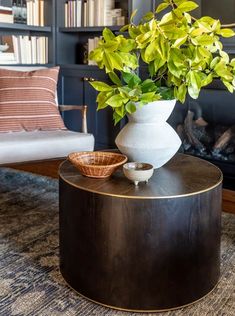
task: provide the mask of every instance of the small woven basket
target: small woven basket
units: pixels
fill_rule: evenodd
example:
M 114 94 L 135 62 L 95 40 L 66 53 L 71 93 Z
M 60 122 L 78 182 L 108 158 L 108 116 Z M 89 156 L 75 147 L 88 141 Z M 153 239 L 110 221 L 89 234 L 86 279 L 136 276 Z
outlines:
M 73 153 L 69 154 L 68 158 L 71 163 L 85 176 L 95 178 L 104 178 L 108 177 L 120 166 L 124 164 L 127 160 L 126 156 L 118 153 L 106 152 L 101 152 L 97 151 L 95 152 L 83 152 Z

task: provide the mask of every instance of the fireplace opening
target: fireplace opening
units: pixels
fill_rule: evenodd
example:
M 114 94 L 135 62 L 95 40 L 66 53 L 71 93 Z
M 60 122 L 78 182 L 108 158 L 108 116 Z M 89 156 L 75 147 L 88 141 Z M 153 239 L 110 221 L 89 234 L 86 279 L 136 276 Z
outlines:
M 184 105 L 178 103 L 169 119 L 169 123 L 175 128 L 182 141 L 181 152 L 202 158 L 214 163 L 223 170 L 224 178 L 224 187 L 235 190 L 235 94 L 231 94 L 224 88 L 222 84 L 216 82 L 209 87 L 201 91 L 200 96 L 197 100 L 190 99 L 189 97 Z

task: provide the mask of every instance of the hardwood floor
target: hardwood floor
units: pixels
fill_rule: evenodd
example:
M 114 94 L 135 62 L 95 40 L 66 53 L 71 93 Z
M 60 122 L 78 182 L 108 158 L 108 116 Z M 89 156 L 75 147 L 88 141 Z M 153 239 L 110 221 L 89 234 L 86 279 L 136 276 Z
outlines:
M 14 169 L 31 172 L 37 174 L 54 178 L 58 178 L 58 171 L 59 165 L 66 159 L 52 159 L 54 160 L 39 161 L 27 163 L 19 163 L 8 166 Z
M 40 161 L 36 162 L 26 163 L 11 165 L 10 167 L 14 168 L 14 169 L 26 171 L 42 175 L 47 176 L 54 178 L 58 178 L 58 171 L 59 165 L 66 159 L 55 159 L 57 160 Z M 228 189 L 223 189 L 223 211 L 235 214 L 235 191 L 227 190 Z
M 231 191 L 231 190 L 224 189 L 223 192 L 223 211 L 235 214 L 235 191 Z

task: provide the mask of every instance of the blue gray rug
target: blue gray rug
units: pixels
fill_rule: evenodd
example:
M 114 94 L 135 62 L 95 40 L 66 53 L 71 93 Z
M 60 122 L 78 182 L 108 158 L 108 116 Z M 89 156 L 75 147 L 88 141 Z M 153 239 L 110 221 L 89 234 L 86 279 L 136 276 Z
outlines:
M 0 316 L 18 316 L 73 316 L 77 315 L 88 316 L 98 315 L 102 316 L 143 315 L 116 311 L 93 304 L 80 297 L 67 287 L 60 274 L 58 266 L 59 262 L 58 257 L 58 181 L 51 179 L 9 169 L 1 168 L 0 173 Z M 147 315 L 179 316 L 183 315 L 194 316 L 216 315 L 220 316 L 235 315 L 235 215 L 223 214 L 222 254 L 221 267 L 222 274 L 221 279 L 216 289 L 208 296 L 198 303 L 187 308 L 170 312 Z

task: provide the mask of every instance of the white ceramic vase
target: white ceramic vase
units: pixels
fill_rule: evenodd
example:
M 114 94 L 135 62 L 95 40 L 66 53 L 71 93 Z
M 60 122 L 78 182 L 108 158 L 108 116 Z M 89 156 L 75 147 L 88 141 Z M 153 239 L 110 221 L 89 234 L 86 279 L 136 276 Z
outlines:
M 118 148 L 123 154 L 127 155 L 130 161 L 150 163 L 156 168 L 159 168 L 169 161 L 175 154 L 178 150 L 181 144 L 181 141 L 178 135 L 172 127 L 166 122 L 173 110 L 176 102 L 175 100 L 163 100 L 152 102 L 142 107 L 138 107 L 136 112 L 128 116 L 129 121 L 119 133 L 115 141 Z

